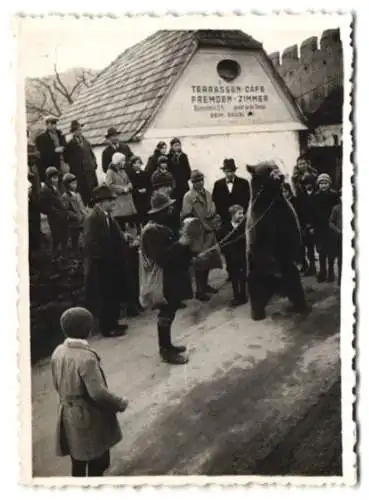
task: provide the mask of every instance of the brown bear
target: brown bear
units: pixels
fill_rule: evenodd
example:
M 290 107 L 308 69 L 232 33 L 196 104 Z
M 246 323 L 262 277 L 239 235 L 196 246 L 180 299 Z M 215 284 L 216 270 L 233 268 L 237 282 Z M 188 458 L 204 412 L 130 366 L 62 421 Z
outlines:
M 293 207 L 283 195 L 282 188 L 284 177 L 275 162 L 263 162 L 256 165 L 247 165 L 247 169 L 251 176 L 251 202 L 249 208 L 246 227 L 247 255 L 248 265 L 248 283 L 252 318 L 257 321 L 266 318 L 265 309 L 272 296 L 276 293 L 288 297 L 292 305 L 292 311 L 299 313 L 306 313 L 311 309 L 307 306 L 297 265 L 301 258 L 301 237 L 298 219 Z

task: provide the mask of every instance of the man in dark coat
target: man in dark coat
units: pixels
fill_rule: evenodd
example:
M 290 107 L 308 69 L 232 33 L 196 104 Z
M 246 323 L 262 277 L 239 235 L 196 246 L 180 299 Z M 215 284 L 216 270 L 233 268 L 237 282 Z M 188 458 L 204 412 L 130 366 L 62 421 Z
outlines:
M 60 170 L 63 158 L 63 152 L 66 145 L 66 141 L 64 136 L 61 131 L 57 129 L 57 125 L 58 119 L 54 117 L 49 117 L 45 119 L 46 130 L 35 138 L 35 143 L 40 156 L 39 161 L 39 173 L 41 182 L 44 182 L 45 178 L 45 172 L 48 167 L 53 166 Z
M 177 138 L 173 138 L 170 143 L 170 151 L 168 157 L 168 170 L 173 176 L 175 184 L 172 195 L 176 202 L 175 210 L 180 213 L 182 209 L 183 198 L 186 192 L 189 191 L 189 182 L 191 174 L 191 169 L 187 154 L 182 151 L 182 146 L 180 140 Z
M 107 185 L 96 187 L 93 193 L 94 208 L 84 221 L 85 265 L 85 289 L 87 306 L 98 320 L 102 336 L 114 337 L 123 335 L 128 325 L 119 325 L 120 305 L 123 300 L 127 299 L 130 280 L 127 267 L 128 257 L 128 246 L 118 225 L 111 215 L 113 208 L 115 196 Z
M 103 150 L 102 155 L 102 169 L 104 173 L 106 173 L 111 162 L 114 153 L 119 152 L 125 155 L 127 163 L 128 163 L 133 155 L 131 150 L 128 145 L 120 141 L 119 138 L 120 132 L 114 127 L 110 127 L 107 131 L 105 136 L 109 145 Z
M 86 206 L 90 204 L 92 191 L 98 184 L 96 172 L 97 166 L 97 162 L 90 143 L 86 139 L 82 133 L 82 128 L 84 125 L 79 123 L 77 120 L 73 120 L 71 124 L 70 131 L 73 135 L 72 139 L 68 143 L 64 152 L 64 158 L 70 167 L 70 172 L 76 176 L 81 196 L 83 201 Z
M 229 208 L 234 205 L 240 205 L 244 210 L 246 214 L 250 199 L 250 188 L 249 183 L 246 179 L 236 176 L 236 170 L 237 168 L 233 159 L 225 159 L 222 167 L 225 177 L 215 182 L 212 195 L 213 200 L 215 204 L 217 213 L 220 215 L 223 224 L 230 223 L 230 218 Z
M 191 280 L 189 269 L 193 256 L 190 246 L 190 239 L 187 234 L 182 234 L 179 240 L 171 226 L 172 221 L 171 212 L 176 201 L 161 193 L 154 193 L 151 202 L 151 209 L 149 213 L 150 220 L 143 230 L 141 238 L 141 253 L 143 261 L 147 263 L 148 268 L 159 267 L 163 272 L 163 293 L 166 303 L 158 305 L 159 309 L 157 326 L 159 349 L 162 361 L 172 364 L 185 364 L 188 360 L 183 354 L 186 350 L 184 346 L 176 346 L 171 343 L 171 326 L 182 300 L 192 297 Z

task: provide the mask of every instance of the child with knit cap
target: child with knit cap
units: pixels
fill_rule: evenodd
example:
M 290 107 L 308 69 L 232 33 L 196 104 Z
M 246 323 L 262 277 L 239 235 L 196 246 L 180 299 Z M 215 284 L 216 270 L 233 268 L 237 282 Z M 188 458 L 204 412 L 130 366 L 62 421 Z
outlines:
M 338 204 L 339 198 L 337 192 L 331 189 L 332 181 L 330 176 L 326 173 L 321 173 L 317 179 L 317 190 L 314 201 L 314 230 L 316 242 L 316 246 L 319 254 L 319 265 L 318 282 L 322 282 L 326 281 L 331 282 L 335 281 L 334 269 L 335 251 L 334 246 L 334 240 L 329 225 L 329 220 L 334 206 Z

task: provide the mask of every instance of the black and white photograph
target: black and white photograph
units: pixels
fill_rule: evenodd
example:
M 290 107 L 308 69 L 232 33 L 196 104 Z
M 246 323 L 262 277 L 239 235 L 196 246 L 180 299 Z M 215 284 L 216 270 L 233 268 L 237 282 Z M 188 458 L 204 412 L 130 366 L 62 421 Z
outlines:
M 19 270 L 23 293 L 19 303 L 21 403 L 22 481 L 30 485 L 179 484 L 278 484 L 356 484 L 353 351 L 354 293 L 353 196 L 351 152 L 352 18 L 350 14 L 209 16 L 197 20 L 187 16 L 98 17 L 18 16 L 14 27 L 18 43 L 18 80 L 19 116 L 16 133 L 24 155 L 17 159 L 19 230 L 23 242 Z

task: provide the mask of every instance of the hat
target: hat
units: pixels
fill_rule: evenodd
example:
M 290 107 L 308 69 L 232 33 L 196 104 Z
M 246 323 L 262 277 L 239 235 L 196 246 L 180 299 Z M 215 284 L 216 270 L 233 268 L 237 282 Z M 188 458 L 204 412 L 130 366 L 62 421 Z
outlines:
M 224 165 L 220 168 L 225 171 L 229 171 L 233 172 L 236 171 L 237 167 L 236 167 L 234 159 L 224 159 L 223 164 Z
M 116 196 L 106 184 L 103 184 L 93 189 L 92 194 L 92 200 L 94 203 L 106 200 L 111 200 L 116 198 Z
M 54 176 L 59 176 L 59 171 L 56 167 L 52 166 L 51 166 L 46 169 L 45 174 L 46 178 L 50 178 Z
M 322 181 L 326 181 L 330 183 L 331 185 L 332 181 L 331 178 L 328 173 L 323 173 L 319 175 L 317 179 L 317 184 L 318 184 Z
M 80 128 L 84 127 L 84 124 L 82 124 L 77 120 L 72 120 L 70 127 L 70 131 L 71 133 L 79 129 Z
M 165 172 L 155 171 L 151 177 L 151 181 L 153 189 L 158 189 L 162 187 L 173 187 L 173 177 L 169 172 Z
M 175 144 L 181 144 L 181 142 L 179 138 L 176 137 L 174 138 L 170 141 L 170 144 L 171 146 Z
M 165 155 L 160 155 L 157 160 L 157 165 L 160 165 L 162 163 L 168 163 L 168 157 Z
M 166 195 L 162 193 L 154 192 L 154 193 L 151 198 L 150 204 L 152 209 L 148 211 L 148 214 L 154 214 L 164 210 L 175 203 L 175 200 L 174 200 L 170 198 Z
M 74 174 L 71 173 L 67 173 L 63 176 L 62 181 L 65 186 L 70 184 L 72 182 L 78 179 L 76 177 Z
M 45 122 L 46 124 L 49 123 L 55 123 L 55 125 L 58 121 L 58 118 L 57 118 L 53 116 L 48 116 L 45 118 Z
M 117 165 L 122 162 L 124 163 L 126 159 L 126 157 L 123 153 L 119 152 L 115 152 L 112 157 L 111 162 L 113 165 Z
M 105 136 L 107 138 L 108 138 L 114 135 L 119 135 L 122 133 L 115 128 L 116 127 L 109 127 Z
M 198 170 L 193 170 L 191 173 L 190 179 L 192 183 L 200 181 L 204 179 L 204 175 Z
M 307 185 L 309 184 L 314 185 L 316 180 L 315 176 L 308 173 L 307 173 L 305 174 L 304 174 L 301 180 L 301 184 L 303 185 Z
M 68 337 L 77 338 L 86 338 L 89 334 L 93 328 L 94 322 L 93 316 L 87 309 L 80 307 L 72 307 L 74 308 L 67 309 L 62 315 L 60 319 L 60 325 L 64 334 Z

